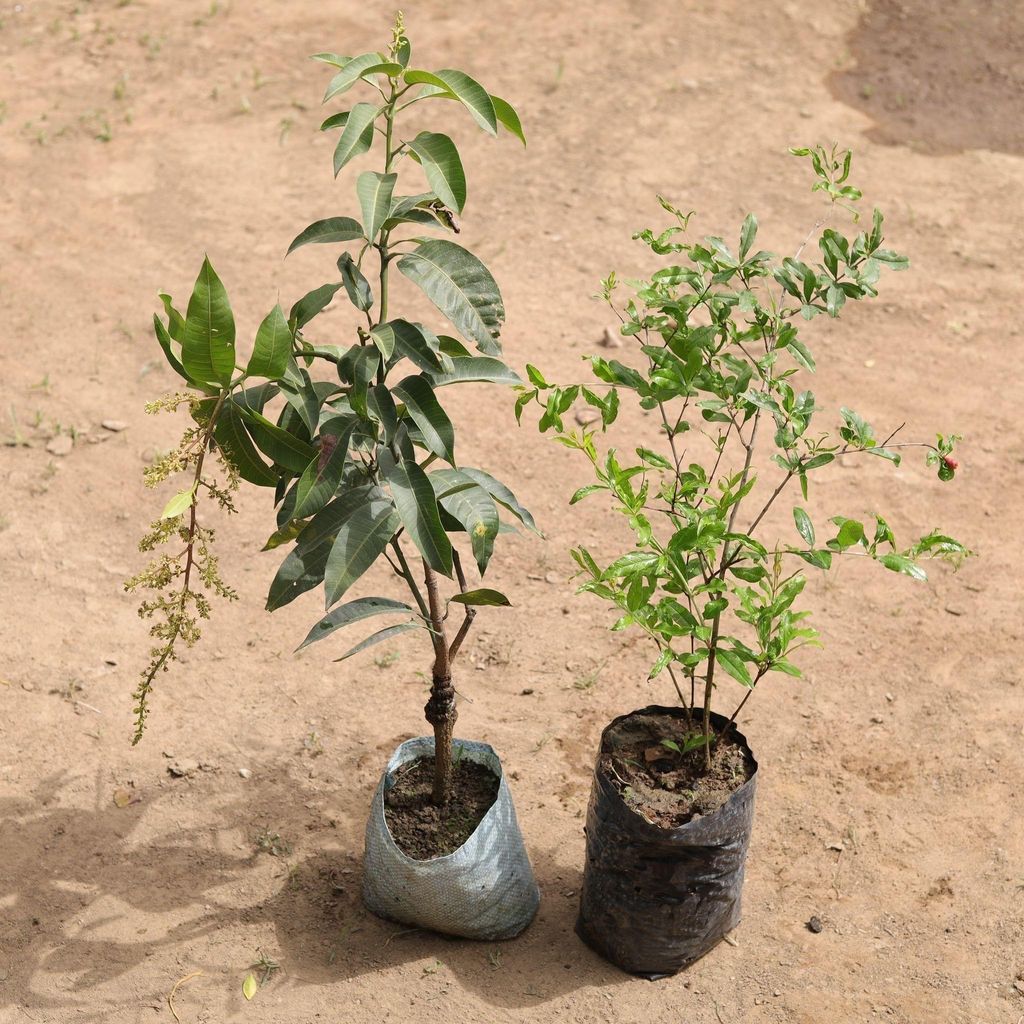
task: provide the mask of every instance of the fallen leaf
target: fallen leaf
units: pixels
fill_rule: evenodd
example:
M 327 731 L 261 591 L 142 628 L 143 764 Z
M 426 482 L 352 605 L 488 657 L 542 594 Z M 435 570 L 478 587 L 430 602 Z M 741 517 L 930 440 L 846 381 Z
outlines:
M 258 983 L 253 973 L 249 973 L 243 982 L 242 993 L 246 1000 L 252 1000 L 258 990 Z

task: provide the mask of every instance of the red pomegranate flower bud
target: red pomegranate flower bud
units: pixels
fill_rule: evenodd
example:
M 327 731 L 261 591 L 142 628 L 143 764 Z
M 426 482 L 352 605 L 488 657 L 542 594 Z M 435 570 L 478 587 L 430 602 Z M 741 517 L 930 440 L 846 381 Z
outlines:
M 951 457 L 951 456 L 945 455 L 942 460 L 944 464 L 949 470 L 954 471 L 959 467 L 959 462 Z

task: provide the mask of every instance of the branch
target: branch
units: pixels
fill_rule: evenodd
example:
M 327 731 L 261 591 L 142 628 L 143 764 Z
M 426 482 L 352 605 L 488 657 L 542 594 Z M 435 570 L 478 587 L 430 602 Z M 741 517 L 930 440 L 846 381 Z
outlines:
M 466 605 L 464 619 L 448 650 L 448 657 L 449 663 L 453 662 L 469 631 L 476 616 L 477 610 L 470 605 Z M 461 594 L 466 593 L 466 579 L 458 552 L 453 547 L 453 561 Z

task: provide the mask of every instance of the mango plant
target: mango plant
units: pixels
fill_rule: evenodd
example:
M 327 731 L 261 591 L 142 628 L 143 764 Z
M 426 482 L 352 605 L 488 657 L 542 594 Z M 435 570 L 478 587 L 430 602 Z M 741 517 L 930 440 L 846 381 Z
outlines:
M 269 588 L 269 611 L 321 586 L 327 609 L 299 646 L 304 648 L 374 616 L 398 619 L 342 653 L 339 661 L 408 631 L 425 631 L 433 649 L 432 685 L 425 711 L 436 738 L 434 801 L 444 804 L 450 792 L 455 705 L 451 671 L 480 606 L 509 605 L 503 593 L 469 583 L 465 555 L 483 578 L 502 524 L 499 508 L 532 531 L 535 521 L 507 486 L 488 473 L 457 462 L 455 427 L 441 403 L 445 388 L 467 382 L 520 383 L 519 377 L 501 361 L 500 330 L 506 314 L 496 281 L 478 258 L 452 240 L 467 201 L 466 177 L 457 147 L 444 132 L 406 129 L 410 109 L 429 99 L 462 108 L 487 135 L 506 131 L 526 143 L 515 109 L 460 70 L 420 70 L 410 65 L 411 49 L 400 14 L 388 50 L 351 56 L 320 52 L 313 59 L 334 69 L 324 99 L 330 103 L 361 85 L 372 97 L 326 119 L 321 130 L 338 133 L 333 159 L 335 176 L 354 160 L 373 153 L 380 169 L 361 171 L 354 182 L 358 216 L 337 216 L 311 223 L 290 243 L 288 254 L 308 245 L 343 247 L 329 280 L 300 297 L 287 314 L 279 304 L 262 319 L 247 363 L 238 361 L 234 318 L 223 283 L 205 258 L 184 316 L 161 294 L 167 322 L 154 316 L 155 335 L 168 361 L 191 390 L 154 403 L 154 410 L 188 405 L 194 422 L 177 449 L 148 468 L 147 482 L 154 486 L 175 473 L 188 472 L 190 482 L 171 499 L 141 546 L 148 551 L 169 542 L 185 546 L 179 555 L 162 555 L 126 586 L 156 591 L 141 607 L 157 642 L 135 694 L 136 742 L 142 737 L 155 676 L 173 661 L 177 643 L 194 644 L 209 607 L 204 589 L 232 598 L 210 549 L 212 533 L 198 515 L 204 498 L 231 510 L 238 479 L 273 490 L 277 525 L 264 550 L 292 546 Z M 444 334 L 395 313 L 391 297 L 396 272 L 423 292 L 456 332 Z M 360 320 L 349 345 L 326 344 L 313 337 L 318 317 L 336 300 L 351 302 Z M 409 600 L 367 595 L 343 601 L 369 569 L 382 566 L 403 581 Z M 400 171 L 420 180 L 408 195 L 399 188 Z M 222 484 L 211 476 L 211 463 L 227 475 Z M 458 609 L 462 619 L 453 631 L 448 616 Z M 441 579 L 454 581 L 445 597 Z
M 692 242 L 684 239 L 691 217 L 658 197 L 675 222 L 663 232 L 643 231 L 634 236 L 670 263 L 655 272 L 620 309 L 614 302 L 615 274 L 603 281 L 602 295 L 621 321 L 621 334 L 637 346 L 631 364 L 597 355 L 588 359 L 596 381 L 557 386 L 531 365 L 515 411 L 540 406 L 539 427 L 588 459 L 596 479 L 573 494 L 570 504 L 599 495 L 623 516 L 633 541 L 627 551 L 603 564 L 583 545 L 571 551 L 583 580 L 580 590 L 610 602 L 620 613 L 613 629 L 638 628 L 657 648 L 649 676 L 668 673 L 694 728 L 673 747 L 680 753 L 701 749 L 709 766 L 712 743 L 722 738 L 767 674 L 802 675 L 793 657 L 819 637 L 796 604 L 807 581 L 802 566 L 828 571 L 836 561 L 860 556 L 913 579 L 925 579 L 922 560 L 936 557 L 957 563 L 969 553 L 959 541 L 935 529 L 908 545 L 899 545 L 885 517 L 875 512 L 869 522 L 843 514 L 823 518 L 797 503 L 792 509 L 793 537 L 760 538 L 768 511 L 795 485 L 808 503 L 811 481 L 843 459 L 870 457 L 900 465 L 902 448 L 921 447 L 943 481 L 954 478 L 956 436 L 938 435 L 935 443 L 896 441 L 900 426 L 880 438 L 860 414 L 841 407 L 838 428 L 820 429 L 814 422 L 819 407 L 812 391 L 798 383 L 798 377 L 815 371 L 815 362 L 798 323 L 839 316 L 854 302 L 876 296 L 882 270 L 905 270 L 908 259 L 883 245 L 883 214 L 875 208 L 869 227 L 851 236 L 826 224 L 839 206 L 856 213 L 861 191 L 849 184 L 851 152 L 819 147 L 791 151 L 812 161 L 815 191 L 825 193 L 829 210 L 792 257 L 781 258 L 756 246 L 757 218 L 746 216 L 735 247 L 716 235 Z M 580 400 L 590 406 L 591 420 L 606 430 L 618 417 L 621 394 L 657 416 L 663 442 L 658 449 L 636 444 L 630 456 L 614 448 L 598 451 L 596 429 L 566 429 L 563 418 Z M 723 674 L 747 690 L 717 737 L 711 723 L 712 705 Z M 818 247 L 818 263 L 800 258 L 813 237 Z

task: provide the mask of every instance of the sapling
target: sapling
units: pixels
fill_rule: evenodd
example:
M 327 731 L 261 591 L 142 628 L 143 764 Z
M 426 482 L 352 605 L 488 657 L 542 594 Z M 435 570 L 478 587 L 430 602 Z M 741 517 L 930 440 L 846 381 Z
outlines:
M 426 630 L 433 649 L 432 685 L 425 711 L 436 737 L 433 800 L 447 803 L 452 781 L 452 733 L 456 717 L 452 669 L 480 606 L 510 603 L 496 590 L 471 586 L 462 557 L 468 551 L 483 576 L 500 529 L 498 506 L 532 530 L 535 522 L 508 487 L 487 473 L 456 462 L 455 428 L 438 399 L 441 388 L 473 380 L 512 385 L 520 380 L 499 358 L 504 306 L 495 280 L 478 258 L 448 238 L 426 237 L 423 232 L 457 233 L 468 193 L 461 158 L 449 135 L 406 127 L 423 100 L 454 100 L 492 137 L 503 128 L 526 143 L 516 111 L 461 71 L 411 68 L 411 47 L 399 13 L 389 49 L 352 57 L 323 52 L 313 58 L 333 69 L 325 103 L 363 85 L 371 97 L 325 119 L 321 130 L 339 132 L 334 152 L 334 174 L 371 150 L 381 170 L 364 170 L 354 182 L 360 217 L 338 216 L 311 223 L 290 243 L 288 254 L 308 244 L 347 244 L 331 280 L 298 299 L 286 315 L 279 304 L 261 322 L 248 363 L 237 362 L 235 323 L 224 287 L 206 258 L 184 316 L 161 294 L 168 322 L 154 317 L 155 333 L 168 361 L 191 389 L 153 403 L 152 410 L 188 406 L 194 421 L 177 448 L 146 470 L 151 487 L 180 472 L 189 473 L 188 485 L 173 496 L 141 545 L 147 551 L 170 542 L 184 549 L 158 558 L 126 586 L 157 591 L 142 607 L 157 643 L 135 694 L 136 742 L 143 736 L 155 676 L 174 660 L 177 644 L 193 645 L 210 610 L 205 590 L 231 598 L 235 593 L 223 583 L 200 508 L 211 501 L 232 512 L 239 479 L 274 490 L 278 526 L 264 550 L 294 544 L 271 584 L 266 608 L 274 611 L 322 584 L 328 609 L 299 647 L 305 647 L 372 616 L 400 617 L 344 653 L 340 660 L 407 631 Z M 394 271 L 418 286 L 479 355 L 458 339 L 393 314 Z M 353 330 L 350 344 L 326 344 L 311 337 L 316 318 L 339 296 L 348 300 L 365 323 Z M 403 581 L 412 602 L 369 596 L 338 603 L 371 567 L 384 564 Z M 399 170 L 426 177 L 413 194 L 399 194 Z M 451 632 L 449 612 L 462 610 L 459 626 Z M 443 593 L 442 579 L 454 580 L 454 593 Z
M 621 321 L 621 334 L 637 343 L 635 365 L 595 356 L 588 359 L 598 382 L 554 386 L 536 367 L 527 367 L 531 386 L 521 386 L 516 416 L 530 405 L 540 406 L 539 429 L 588 458 L 596 479 L 573 494 L 571 504 L 599 494 L 624 516 L 635 540 L 630 550 L 604 565 L 583 545 L 571 550 L 584 581 L 579 589 L 610 602 L 621 613 L 613 629 L 639 628 L 652 640 L 657 652 L 649 677 L 667 672 L 692 725 L 687 735 L 664 743 L 679 756 L 702 748 L 705 766 L 710 768 L 713 742 L 722 739 L 768 672 L 801 676 L 794 655 L 819 641 L 806 612 L 793 607 L 806 585 L 803 564 L 826 571 L 841 558 L 863 556 L 894 572 L 924 580 L 923 559 L 936 557 L 959 563 L 969 552 L 960 542 L 934 529 L 908 546 L 899 546 L 886 518 L 874 513 L 871 522 L 834 514 L 826 541 L 803 504 L 793 506 L 793 537 L 765 540 L 762 524 L 770 509 L 796 486 L 807 503 L 812 478 L 844 458 L 875 457 L 899 466 L 904 448 L 921 447 L 941 480 L 952 480 L 958 465 L 952 454 L 957 435 L 938 435 L 935 443 L 901 442 L 899 426 L 880 439 L 861 415 L 844 406 L 837 430 L 811 428 L 818 409 L 813 391 L 799 388 L 798 375 L 815 372 L 814 358 L 797 325 L 822 315 L 837 318 L 848 303 L 874 296 L 883 269 L 904 270 L 909 260 L 883 245 L 883 215 L 875 208 L 869 227 L 850 237 L 827 224 L 838 207 L 856 214 L 861 192 L 848 183 L 852 153 L 818 146 L 790 151 L 812 162 L 815 190 L 825 194 L 829 208 L 793 257 L 782 258 L 754 246 L 759 223 L 751 213 L 743 222 L 735 250 L 720 237 L 685 241 L 691 217 L 658 197 L 676 223 L 659 234 L 647 229 L 633 236 L 673 262 L 637 284 L 634 296 L 617 306 L 615 273 L 602 282 L 602 296 Z M 566 429 L 563 418 L 580 399 L 590 406 L 603 431 L 614 423 L 622 394 L 630 394 L 642 409 L 656 413 L 664 443 L 659 451 L 640 445 L 632 458 L 613 448 L 599 451 L 594 429 Z M 748 690 L 717 736 L 710 717 L 721 672 Z M 814 239 L 821 262 L 801 259 Z M 769 452 L 771 467 L 764 465 L 757 455 Z

